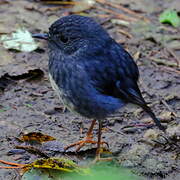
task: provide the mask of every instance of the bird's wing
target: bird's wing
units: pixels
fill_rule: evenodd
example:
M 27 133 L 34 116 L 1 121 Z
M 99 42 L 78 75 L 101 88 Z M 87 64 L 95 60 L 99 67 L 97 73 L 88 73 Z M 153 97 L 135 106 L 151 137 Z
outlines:
M 117 71 L 116 80 L 116 85 L 115 83 L 116 90 L 116 94 L 114 94 L 121 97 L 119 98 L 123 98 L 125 101 L 136 104 L 141 106 L 142 105 L 146 104 L 144 100 L 138 87 L 137 83 L 139 76 L 139 71 L 137 66 L 130 54 L 125 50 L 118 44 L 114 43 L 111 47 L 110 53 L 113 55 L 111 55 L 112 59 L 112 62 L 115 62 Z
M 109 96 L 109 95 L 122 100 L 126 103 L 132 103 L 138 105 L 144 109 L 151 117 L 159 128 L 164 131 L 164 128 L 160 123 L 153 112 L 152 111 L 147 105 L 143 97 L 142 96 L 137 83 L 139 77 L 139 73 L 138 68 L 136 64 L 133 59 L 128 52 L 123 49 L 120 45 L 115 42 L 114 42 L 109 46 L 108 50 L 104 56 L 99 56 L 100 61 L 94 61 L 95 63 L 94 70 L 92 67 L 93 73 L 92 72 L 93 76 L 94 87 L 100 92 L 104 94 Z M 104 57 L 104 60 L 100 59 Z
M 115 51 L 119 52 L 119 67 L 120 71 L 118 71 L 118 75 L 120 78 L 120 79 L 116 81 L 117 95 L 119 91 L 120 98 L 122 98 L 127 102 L 128 102 L 139 105 L 141 107 L 147 112 L 154 121 L 155 123 L 159 128 L 160 129 L 164 131 L 165 129 L 165 127 L 161 125 L 160 121 L 158 120 L 152 110 L 150 109 L 142 96 L 137 83 L 139 75 L 138 67 L 137 66 L 130 55 L 120 46 L 116 46 L 117 49 Z
M 91 57 L 92 61 L 90 59 L 87 63 L 86 61 L 87 65 L 86 71 L 90 72 L 89 73 L 89 76 L 91 76 L 92 82 L 97 90 L 103 94 L 112 96 L 118 98 L 122 99 L 127 102 L 131 102 L 135 104 L 144 103 L 144 101 L 142 97 L 139 89 L 137 83 L 139 75 L 138 67 L 137 66 L 133 59 L 128 52 L 123 49 L 120 45 L 113 41 L 107 46 L 105 52 L 101 49 L 99 53 L 98 52 L 99 56 L 95 56 Z

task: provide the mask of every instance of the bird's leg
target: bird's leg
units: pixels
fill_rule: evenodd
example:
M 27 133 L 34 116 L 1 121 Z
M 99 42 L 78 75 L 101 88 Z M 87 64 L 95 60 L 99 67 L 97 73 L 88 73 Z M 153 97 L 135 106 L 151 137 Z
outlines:
M 90 128 L 89 128 L 85 138 L 83 140 L 75 142 L 75 143 L 69 145 L 64 148 L 66 150 L 72 147 L 77 146 L 78 146 L 76 150 L 77 153 L 86 143 L 97 144 L 97 141 L 93 141 L 92 139 L 93 139 L 92 131 L 96 122 L 96 120 L 94 119 L 91 124 Z M 106 142 L 101 142 L 101 144 L 105 144 L 108 145 Z
M 101 139 L 102 131 L 102 123 L 100 120 L 99 124 L 98 135 L 98 140 L 96 154 L 96 158 L 97 160 L 100 159 L 101 143 Z
M 101 144 L 103 144 L 101 140 L 102 130 L 102 123 L 100 120 L 99 122 L 98 137 L 97 147 L 95 161 L 94 159 L 93 164 L 99 161 L 110 161 L 113 159 L 111 158 L 102 158 L 100 157 L 101 151 Z

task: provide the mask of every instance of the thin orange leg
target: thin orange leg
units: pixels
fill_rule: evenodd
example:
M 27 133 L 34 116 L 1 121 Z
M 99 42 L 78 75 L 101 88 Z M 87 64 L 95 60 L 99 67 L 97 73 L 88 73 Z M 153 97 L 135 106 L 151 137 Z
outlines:
M 97 141 L 95 141 L 91 140 L 93 139 L 92 131 L 96 122 L 96 120 L 93 120 L 91 124 L 90 128 L 89 128 L 85 138 L 83 140 L 79 141 L 76 142 L 69 145 L 64 148 L 66 150 L 72 147 L 77 146 L 79 146 L 76 148 L 76 152 L 78 152 L 86 143 L 97 144 Z M 109 145 L 105 142 L 101 142 L 101 144 L 106 144 L 107 146 Z
M 113 159 L 111 158 L 102 158 L 100 157 L 101 151 L 101 146 L 102 142 L 101 142 L 102 128 L 102 123 L 100 120 L 99 122 L 98 137 L 97 148 L 96 152 L 96 156 L 93 162 L 91 163 L 93 164 L 99 161 L 110 161 Z

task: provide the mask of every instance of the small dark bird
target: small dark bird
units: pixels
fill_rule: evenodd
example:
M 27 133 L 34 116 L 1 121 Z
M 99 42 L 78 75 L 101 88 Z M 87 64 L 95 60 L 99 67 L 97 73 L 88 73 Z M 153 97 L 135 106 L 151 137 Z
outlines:
M 70 15 L 59 19 L 51 25 L 47 34 L 35 34 L 33 37 L 47 40 L 49 48 L 49 67 L 50 79 L 52 86 L 56 91 L 63 103 L 68 109 L 88 118 L 94 119 L 90 127 L 84 140 L 77 142 L 66 147 L 66 149 L 78 145 L 77 151 L 86 143 L 98 143 L 96 159 L 100 159 L 100 144 L 105 143 L 101 141 L 101 136 L 102 120 L 124 106 L 128 103 L 131 103 L 139 106 L 148 113 L 160 130 L 165 130 L 165 129 L 152 111 L 147 105 L 141 94 L 137 83 L 139 75 L 138 68 L 133 59 L 127 51 L 113 39 L 109 35 L 102 27 L 91 18 L 78 15 Z M 97 119 L 99 123 L 98 142 L 92 141 L 92 130 Z

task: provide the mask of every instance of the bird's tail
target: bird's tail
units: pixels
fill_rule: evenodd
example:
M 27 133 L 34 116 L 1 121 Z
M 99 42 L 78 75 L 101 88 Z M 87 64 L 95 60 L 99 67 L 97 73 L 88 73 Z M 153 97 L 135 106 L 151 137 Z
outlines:
M 146 113 L 148 113 L 150 116 L 154 121 L 156 125 L 156 127 L 157 125 L 159 129 L 163 131 L 167 130 L 166 129 L 160 122 L 158 118 L 157 118 L 153 112 L 150 107 L 149 107 L 145 104 L 141 105 L 140 105 Z
M 117 86 L 119 90 L 119 95 L 120 93 L 121 97 L 123 97 L 125 101 L 130 102 L 134 104 L 138 105 L 146 111 L 154 121 L 156 125 L 157 125 L 160 130 L 165 131 L 166 128 L 163 126 L 162 125 L 159 120 L 155 115 L 151 109 L 147 104 L 142 96 L 140 91 L 136 83 L 133 84 L 132 80 L 131 83 L 128 83 L 134 88 L 123 88 L 123 86 L 121 86 L 121 83 L 118 83 Z

